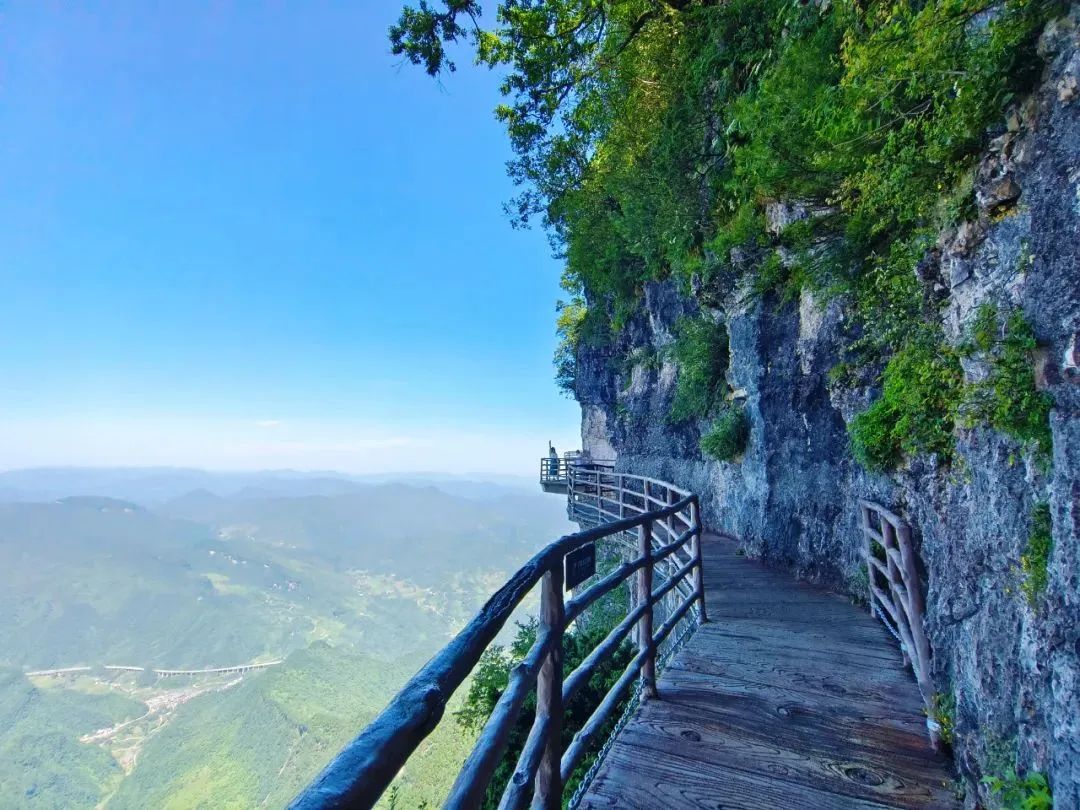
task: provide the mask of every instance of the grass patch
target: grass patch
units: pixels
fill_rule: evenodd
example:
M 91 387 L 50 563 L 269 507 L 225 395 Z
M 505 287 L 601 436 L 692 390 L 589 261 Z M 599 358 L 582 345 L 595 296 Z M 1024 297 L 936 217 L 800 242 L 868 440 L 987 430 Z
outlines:
M 1053 401 L 1048 393 L 1038 391 L 1035 384 L 1034 355 L 1037 345 L 1032 329 L 1019 309 L 1009 313 L 1002 323 L 994 306 L 987 304 L 980 307 L 973 322 L 970 338 L 964 347 L 971 356 L 983 356 L 991 368 L 987 379 L 969 387 L 965 409 L 969 423 L 985 423 L 1022 443 L 1033 446 L 1041 456 L 1048 459 L 1052 451 L 1052 436 L 1049 424 L 1049 416 Z
M 957 355 L 946 345 L 916 339 L 891 357 L 883 373 L 883 396 L 853 419 L 848 428 L 853 453 L 858 462 L 871 469 L 883 470 L 895 467 L 904 457 L 922 453 L 936 453 L 945 461 L 951 460 L 954 450 L 954 426 L 963 391 L 962 374 Z
M 994 795 L 998 796 L 1002 807 L 1008 810 L 1053 810 L 1053 799 L 1051 790 L 1045 775 L 1039 772 L 1031 772 L 1022 777 L 1018 776 L 1014 771 L 1009 771 L 1003 776 L 988 776 L 982 780 Z
M 945 744 L 951 746 L 954 740 L 956 703 L 955 695 L 950 692 L 946 694 L 938 692 L 932 696 L 930 714 L 932 719 L 938 723 L 940 739 Z
M 725 408 L 715 421 L 707 433 L 701 438 L 700 446 L 705 453 L 715 459 L 722 461 L 732 461 L 744 452 L 749 436 L 749 421 L 743 405 L 732 405 Z
M 672 351 L 679 368 L 678 378 L 669 416 L 672 422 L 677 422 L 706 417 L 721 399 L 726 389 L 726 373 L 729 360 L 728 334 L 725 328 L 705 319 L 684 319 L 676 325 L 676 337 Z
M 1032 528 L 1026 548 L 1021 557 L 1021 565 L 1024 575 L 1024 581 L 1021 587 L 1031 607 L 1035 608 L 1041 595 L 1046 589 L 1048 582 L 1048 563 L 1052 548 L 1052 523 L 1049 505 L 1045 503 L 1038 503 L 1032 511 Z

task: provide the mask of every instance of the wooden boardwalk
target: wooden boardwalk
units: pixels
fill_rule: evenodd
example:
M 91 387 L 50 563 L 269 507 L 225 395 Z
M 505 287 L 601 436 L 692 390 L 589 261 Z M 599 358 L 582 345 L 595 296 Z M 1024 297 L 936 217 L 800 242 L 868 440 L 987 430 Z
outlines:
M 620 732 L 579 806 L 583 808 L 709 808 L 713 810 L 744 808 L 946 808 L 959 806 L 952 792 L 950 763 L 930 747 L 919 693 L 894 641 L 877 620 L 845 599 L 735 554 L 735 543 L 705 535 L 704 567 L 709 619 L 668 664 L 658 681 L 659 699 L 645 702 Z

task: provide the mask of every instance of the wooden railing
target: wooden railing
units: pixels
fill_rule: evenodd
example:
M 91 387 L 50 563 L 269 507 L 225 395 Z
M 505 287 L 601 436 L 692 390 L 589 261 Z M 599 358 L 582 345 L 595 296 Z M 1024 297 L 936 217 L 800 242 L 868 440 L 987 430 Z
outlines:
M 876 614 L 900 642 L 905 664 L 911 666 L 925 704 L 931 741 L 937 747 L 940 743 L 940 729 L 933 715 L 933 684 L 930 676 L 931 652 L 923 624 L 925 609 L 920 578 L 909 525 L 901 518 L 878 504 L 860 500 L 861 523 L 866 542 L 864 550 L 869 584 L 869 605 L 871 614 Z
M 559 539 L 535 555 L 498 590 L 469 624 L 413 677 L 381 713 L 292 803 L 292 808 L 372 807 L 423 739 L 436 727 L 453 692 L 462 684 L 517 607 L 533 588 L 540 585 L 540 614 L 536 642 L 515 669 L 444 803 L 444 808 L 478 808 L 505 753 L 526 698 L 536 688 L 536 715 L 512 776 L 502 793 L 501 810 L 530 806 L 544 810 L 560 809 L 565 784 L 590 749 L 630 688 L 640 677 L 641 699 L 655 698 L 657 650 L 683 619 L 705 621 L 699 510 L 697 496 L 652 479 L 619 474 L 613 490 L 607 474 L 573 466 L 568 472 L 583 506 L 595 497 L 599 525 Z M 565 630 L 598 599 L 616 588 L 634 574 L 637 593 L 624 619 L 564 679 L 562 642 Z M 564 706 L 634 630 L 638 652 L 564 751 L 561 744 Z M 604 538 L 622 537 L 636 535 L 636 553 L 565 600 L 564 569 L 566 555 Z M 653 629 L 654 609 L 685 583 L 687 592 L 666 614 L 658 629 Z

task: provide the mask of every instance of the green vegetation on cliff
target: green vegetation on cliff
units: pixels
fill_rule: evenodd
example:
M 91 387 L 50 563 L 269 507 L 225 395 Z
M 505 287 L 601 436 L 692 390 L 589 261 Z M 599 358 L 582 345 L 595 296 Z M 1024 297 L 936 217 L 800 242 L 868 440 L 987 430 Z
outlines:
M 959 401 L 957 364 L 938 327 L 935 293 L 915 272 L 942 229 L 974 214 L 974 165 L 1009 104 L 1031 84 L 1041 66 L 1034 45 L 1044 23 L 1062 7 L 1056 0 L 827 0 L 797 4 L 788 0 L 637 0 L 627 3 L 604 0 L 503 0 L 489 30 L 474 0 L 446 0 L 406 11 L 390 33 L 394 49 L 435 75 L 451 69 L 443 43 L 471 38 L 479 61 L 505 69 L 505 104 L 498 109 L 516 153 L 509 173 L 524 189 L 510 207 L 517 222 L 540 216 L 565 256 L 568 303 L 559 320 L 558 379 L 572 388 L 577 344 L 616 337 L 636 309 L 646 281 L 673 278 L 690 287 L 703 304 L 720 307 L 737 290 L 788 299 L 807 287 L 822 296 L 846 295 L 862 335 L 852 346 L 850 365 L 885 368 L 885 397 L 854 429 L 856 453 L 879 468 L 921 451 L 951 455 Z M 1045 435 L 1037 401 L 998 408 L 981 419 L 1021 438 Z M 768 217 L 771 204 L 795 204 L 796 216 Z M 693 362 L 681 365 L 683 377 L 697 375 Z M 889 419 L 914 429 L 902 437 Z M 939 381 L 947 388 L 937 395 L 927 389 Z
M 1022 589 L 1031 607 L 1035 608 L 1048 583 L 1048 566 L 1053 544 L 1052 529 L 1052 519 L 1048 503 L 1038 503 L 1032 510 L 1031 529 L 1027 545 L 1021 557 L 1021 565 L 1024 576 Z
M 1051 435 L 1049 425 L 1049 414 L 1052 404 L 1051 396 L 1037 390 L 1034 369 L 1037 346 L 1032 330 L 1020 311 L 1009 313 L 1002 323 L 995 307 L 985 305 L 976 313 L 969 345 L 965 347 L 970 355 L 983 359 L 988 364 L 989 372 L 985 380 L 969 386 L 966 404 L 971 421 L 985 423 L 1023 443 L 1032 444 L 1045 458 L 1051 451 Z

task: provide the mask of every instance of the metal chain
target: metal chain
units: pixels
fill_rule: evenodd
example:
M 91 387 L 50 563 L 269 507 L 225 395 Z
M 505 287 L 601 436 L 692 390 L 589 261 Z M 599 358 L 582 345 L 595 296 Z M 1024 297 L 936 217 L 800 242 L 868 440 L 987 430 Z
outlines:
M 887 630 L 898 643 L 903 651 L 904 647 L 904 643 L 898 633 L 886 619 L 882 613 L 880 608 L 876 602 L 872 602 L 873 610 Z

